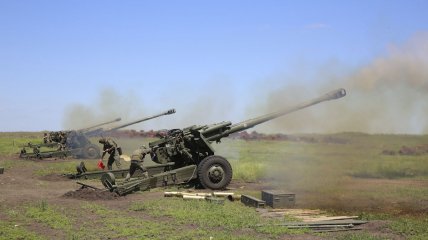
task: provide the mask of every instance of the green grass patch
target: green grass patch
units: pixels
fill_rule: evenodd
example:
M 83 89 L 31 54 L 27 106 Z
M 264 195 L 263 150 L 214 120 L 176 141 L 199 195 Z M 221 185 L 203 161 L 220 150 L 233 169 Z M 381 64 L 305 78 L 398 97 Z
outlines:
M 410 240 L 417 240 L 428 239 L 428 218 L 426 217 L 422 219 L 418 218 L 410 217 L 401 217 L 393 219 L 389 226 L 389 228 L 393 230 L 395 232 L 404 235 Z
M 178 223 L 186 223 L 197 224 L 206 227 L 224 227 L 228 229 L 237 229 L 254 226 L 262 221 L 259 216 L 254 210 L 244 206 L 230 203 L 226 203 L 223 205 L 219 205 L 204 201 L 185 201 L 182 199 L 170 198 L 172 199 L 164 199 L 153 201 L 149 201 L 142 203 L 134 203 L 130 209 L 136 211 L 147 211 L 153 216 L 159 217 L 164 216 L 173 217 Z
M 418 216 L 395 216 L 388 214 L 360 213 L 360 219 L 365 220 L 389 220 L 388 228 L 398 234 L 406 236 L 406 239 L 417 240 L 428 239 L 428 218 L 426 215 Z
M 265 176 L 267 167 L 268 166 L 264 163 L 238 162 L 232 162 L 231 165 L 232 165 L 233 173 L 233 179 L 242 180 L 248 182 L 254 182 L 261 179 Z
M 82 206 L 82 208 L 98 216 L 101 220 L 91 224 L 97 224 L 97 231 L 104 232 L 108 232 L 108 237 L 114 239 L 118 238 L 135 239 L 209 239 L 211 236 L 214 239 L 257 239 L 255 237 L 243 234 L 243 236 L 234 236 L 230 234 L 230 232 L 219 229 L 202 228 L 191 226 L 187 226 L 175 221 L 168 221 L 162 220 L 158 221 L 154 220 L 146 220 L 138 217 L 132 216 L 124 211 L 119 211 L 111 210 L 99 205 L 89 203 Z M 83 232 L 88 233 L 87 229 L 82 231 Z
M 8 169 L 20 167 L 36 167 L 38 166 L 37 163 L 29 161 L 23 160 L 5 160 L 0 162 L 0 166 L 6 168 L 4 169 Z
M 372 161 L 375 161 L 369 165 L 371 166 L 360 166 L 349 174 L 354 177 L 365 178 L 392 179 L 406 178 L 423 177 L 428 176 L 428 166 L 426 163 L 426 157 L 422 156 L 379 156 Z
M 13 134 L 9 136 L 11 137 L 6 137 L 9 135 L 5 135 L 3 133 L 0 137 L 0 154 L 5 155 L 12 155 L 18 153 L 19 153 L 22 148 L 22 145 L 25 145 L 30 142 L 35 143 L 40 143 L 42 142 L 41 137 L 39 138 L 37 134 L 21 135 L 15 135 Z M 42 134 L 39 135 L 42 136 Z
M 38 169 L 35 171 L 36 175 L 43 176 L 54 174 L 60 174 L 75 173 L 76 171 L 76 166 L 82 161 L 80 160 L 69 160 L 71 161 L 61 162 L 55 162 L 49 163 L 49 165 L 46 164 L 43 168 Z M 90 161 L 85 161 L 85 165 L 88 171 L 99 171 L 96 160 L 88 160 Z
M 72 223 L 70 219 L 64 214 L 56 208 L 48 205 L 46 201 L 41 201 L 36 205 L 28 206 L 25 211 L 25 216 L 31 219 L 33 219 L 37 222 L 41 223 L 53 229 L 57 229 L 62 230 L 68 232 L 72 229 Z
M 9 222 L 0 221 L 0 240 L 22 239 L 29 240 L 43 240 L 47 238 L 45 238 L 24 228 L 24 227 L 17 224 L 14 225 L 13 223 Z
M 388 238 L 380 236 L 376 236 L 369 234 L 371 233 L 363 232 L 358 232 L 356 233 L 351 233 L 343 235 L 338 236 L 333 239 L 338 240 L 388 240 Z
M 215 228 L 223 228 L 227 230 L 235 230 L 249 228 L 261 233 L 272 235 L 289 234 L 297 234 L 304 233 L 304 230 L 292 230 L 279 226 L 273 226 L 279 221 L 268 220 L 261 218 L 254 208 L 250 208 L 239 204 L 229 202 L 225 202 L 224 205 L 215 204 L 205 201 L 186 201 L 182 199 L 174 198 L 169 199 L 164 199 L 153 201 L 149 201 L 142 203 L 134 203 L 130 208 L 131 210 L 148 212 L 151 216 L 158 217 L 169 217 L 173 218 L 175 222 L 182 224 L 194 224 L 202 227 Z

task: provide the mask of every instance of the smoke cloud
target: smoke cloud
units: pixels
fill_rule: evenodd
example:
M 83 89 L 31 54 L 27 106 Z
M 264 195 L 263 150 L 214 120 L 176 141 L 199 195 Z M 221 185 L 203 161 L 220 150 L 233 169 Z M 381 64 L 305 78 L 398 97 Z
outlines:
M 350 131 L 374 133 L 403 133 L 420 134 L 428 132 L 428 34 L 418 34 L 401 46 L 391 45 L 384 56 L 379 57 L 362 67 L 339 76 L 334 73 L 340 73 L 344 70 L 334 66 L 330 66 L 320 72 L 320 80 L 315 84 L 310 86 L 299 84 L 282 86 L 279 90 L 271 92 L 265 105 L 258 108 L 268 109 L 272 111 L 317 97 L 322 94 L 343 86 L 349 94 L 344 98 L 328 102 L 299 111 L 261 127 L 261 131 L 273 132 L 312 133 L 326 133 Z
M 141 101 L 138 97 L 132 94 L 121 95 L 112 89 L 103 89 L 96 100 L 92 105 L 80 104 L 74 104 L 66 108 L 63 124 L 64 129 L 78 129 L 85 128 L 121 117 L 122 121 L 116 125 L 137 119 L 132 118 L 139 115 L 135 113 L 142 113 L 144 112 L 142 108 Z M 110 127 L 115 125 L 114 123 L 110 125 Z
M 226 78 L 217 78 L 201 83 L 197 86 L 181 86 L 185 89 L 177 89 L 171 88 L 148 97 L 143 95 L 139 97 L 131 92 L 125 95 L 119 93 L 113 89 L 105 89 L 101 91 L 95 102 L 84 104 L 74 104 L 69 106 L 66 110 L 63 125 L 65 129 L 79 129 L 84 128 L 121 117 L 121 122 L 108 126 L 114 126 L 157 114 L 172 108 L 176 109 L 177 113 L 172 115 L 161 117 L 139 124 L 126 127 L 128 129 L 160 130 L 165 129 L 182 128 L 194 125 L 199 125 L 210 124 L 231 119 L 235 113 L 233 109 L 236 101 L 236 92 L 233 87 L 229 85 Z
M 272 77 L 261 82 L 262 86 L 239 86 L 228 81 L 227 77 L 216 77 L 194 86 L 186 86 L 181 89 L 175 89 L 152 96 L 144 101 L 137 95 L 131 93 L 122 95 L 111 89 L 104 89 L 94 103 L 70 105 L 66 110 L 63 125 L 65 129 L 79 129 L 120 117 L 123 123 L 164 111 L 170 108 L 176 108 L 177 114 L 149 121 L 140 126 L 129 126 L 133 129 L 150 129 L 181 128 L 196 124 L 207 124 L 230 120 L 236 122 L 261 115 L 306 101 L 338 88 L 345 88 L 348 94 L 344 98 L 322 103 L 263 124 L 253 129 L 257 131 L 275 133 L 324 133 L 347 132 L 388 133 L 402 133 L 417 134 L 428 133 L 428 33 L 420 33 L 401 45 L 392 45 L 387 48 L 386 53 L 355 69 L 348 69 L 339 63 L 330 63 L 318 71 L 315 81 L 309 81 L 304 68 L 296 68 L 291 75 Z

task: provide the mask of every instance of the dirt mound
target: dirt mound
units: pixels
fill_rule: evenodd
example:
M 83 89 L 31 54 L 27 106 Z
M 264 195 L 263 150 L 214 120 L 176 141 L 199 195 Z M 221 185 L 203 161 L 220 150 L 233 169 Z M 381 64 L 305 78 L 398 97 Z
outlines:
M 77 199 L 90 200 L 111 200 L 118 199 L 119 195 L 113 192 L 109 192 L 108 190 L 99 190 L 88 188 L 82 188 L 77 190 L 68 192 L 63 195 L 64 197 Z

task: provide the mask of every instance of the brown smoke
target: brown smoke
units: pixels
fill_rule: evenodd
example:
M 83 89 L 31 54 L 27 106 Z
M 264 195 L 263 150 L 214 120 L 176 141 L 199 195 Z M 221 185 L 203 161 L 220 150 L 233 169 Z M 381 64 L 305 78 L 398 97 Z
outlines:
M 63 123 L 64 129 L 79 129 L 88 127 L 121 117 L 122 121 L 118 123 L 114 123 L 105 127 L 107 128 L 124 123 L 127 121 L 137 120 L 133 117 L 139 113 L 141 117 L 142 112 L 140 101 L 135 95 L 129 94 L 125 96 L 121 95 L 112 89 L 103 89 L 100 93 L 95 103 L 91 105 L 81 104 L 73 104 L 66 109 Z
M 291 86 L 285 86 L 271 93 L 266 104 L 271 111 L 302 102 L 311 99 L 336 88 L 344 87 L 349 94 L 344 98 L 324 103 L 291 114 L 259 128 L 263 131 L 274 132 L 294 132 L 325 133 L 349 131 L 376 133 L 412 133 L 419 134 L 428 132 L 428 34 L 418 34 L 401 46 L 390 46 L 386 54 L 374 60 L 361 68 L 340 76 L 333 74 L 344 70 L 329 66 L 328 70 L 320 71 L 320 79 L 317 79 L 317 83 L 311 86 L 298 84 Z
M 241 98 L 240 91 L 245 91 L 247 86 L 239 86 L 229 83 L 225 77 L 217 77 L 195 87 L 182 85 L 182 89 L 165 93 L 159 93 L 159 97 L 155 97 L 155 103 L 162 100 L 155 108 L 152 101 L 145 105 L 151 108 L 146 109 L 139 98 L 134 94 L 121 95 L 110 89 L 103 90 L 94 105 L 75 104 L 67 108 L 63 125 L 65 129 L 78 129 L 122 116 L 122 123 L 150 115 L 172 108 L 176 108 L 177 113 L 171 117 L 160 118 L 146 123 L 141 126 L 130 126 L 134 129 L 148 129 L 181 128 L 196 124 L 208 124 L 229 120 L 237 122 L 309 100 L 334 89 L 344 87 L 349 94 L 344 98 L 319 104 L 258 126 L 254 130 L 265 132 L 300 133 L 327 133 L 349 131 L 376 133 L 428 133 L 428 34 L 418 34 L 402 45 L 392 45 L 388 47 L 386 53 L 358 69 L 348 70 L 338 63 L 330 63 L 320 70 L 315 82 L 303 81 L 305 69 L 297 69 L 291 77 L 272 77 L 263 82 L 263 86 L 254 86 L 249 90 L 251 99 Z M 247 114 L 242 114 L 241 106 L 248 106 Z M 284 79 L 289 83 L 284 85 Z
M 74 104 L 68 107 L 65 112 L 64 129 L 77 129 L 84 128 L 121 117 L 122 121 L 118 123 L 114 123 L 105 127 L 122 124 L 142 118 L 154 115 L 172 108 L 176 108 L 177 114 L 157 118 L 137 125 L 132 125 L 126 128 L 138 130 L 142 129 L 147 130 L 153 129 L 157 130 L 177 128 L 184 128 L 193 125 L 203 125 L 228 120 L 236 114 L 233 110 L 236 97 L 236 93 L 232 87 L 228 85 L 227 79 L 223 78 L 215 78 L 203 83 L 195 90 L 191 90 L 196 86 L 186 86 L 180 85 L 184 90 L 170 88 L 171 92 L 160 92 L 152 99 L 144 105 L 144 101 L 133 94 L 122 95 L 113 89 L 103 89 L 94 103 L 80 104 Z
M 177 107 L 177 115 L 173 128 L 182 128 L 194 125 L 201 125 L 212 124 L 223 121 L 227 121 L 236 116 L 234 110 L 235 104 L 239 96 L 233 86 L 228 83 L 227 78 L 217 77 L 206 82 L 202 84 L 203 86 L 196 92 L 189 91 L 185 94 L 177 97 L 181 98 L 181 105 Z

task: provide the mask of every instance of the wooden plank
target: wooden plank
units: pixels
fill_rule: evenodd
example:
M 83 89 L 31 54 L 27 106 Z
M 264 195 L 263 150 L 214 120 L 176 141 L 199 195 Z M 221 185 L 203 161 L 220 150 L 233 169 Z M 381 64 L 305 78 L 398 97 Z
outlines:
M 308 222 L 317 221 L 322 221 L 339 220 L 343 220 L 356 219 L 359 217 L 357 216 L 322 216 L 316 217 L 317 216 L 313 217 L 306 218 L 302 221 Z

